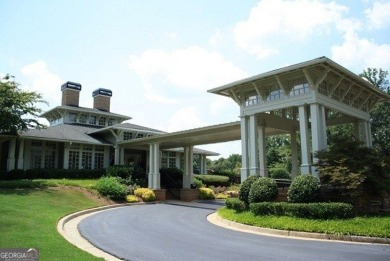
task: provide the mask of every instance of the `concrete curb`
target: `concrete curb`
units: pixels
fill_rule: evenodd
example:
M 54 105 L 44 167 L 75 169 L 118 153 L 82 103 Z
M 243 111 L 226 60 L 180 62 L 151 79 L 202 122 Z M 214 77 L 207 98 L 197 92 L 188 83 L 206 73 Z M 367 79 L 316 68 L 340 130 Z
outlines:
M 288 237 L 296 239 L 307 240 L 335 241 L 341 241 L 351 243 L 381 244 L 390 244 L 390 238 L 367 237 L 363 236 L 341 235 L 331 234 L 317 233 L 301 232 L 297 231 L 281 230 L 266 228 L 256 227 L 235 222 L 224 219 L 216 213 L 208 215 L 207 219 L 210 223 L 226 228 L 238 231 L 256 234 L 263 235 L 279 237 Z

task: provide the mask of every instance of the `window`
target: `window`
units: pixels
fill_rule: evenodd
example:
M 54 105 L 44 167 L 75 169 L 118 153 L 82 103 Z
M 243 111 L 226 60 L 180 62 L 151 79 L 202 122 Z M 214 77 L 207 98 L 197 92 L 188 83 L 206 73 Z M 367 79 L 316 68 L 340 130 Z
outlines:
M 176 167 L 176 153 L 174 152 L 162 152 L 162 154 L 161 163 L 162 167 L 169 167 L 171 168 Z
M 95 148 L 94 163 L 94 169 L 103 169 L 104 167 L 104 147 L 100 146 L 96 146 Z
M 89 119 L 89 124 L 96 125 L 96 116 L 90 116 Z
M 133 137 L 133 133 L 129 132 L 124 132 L 123 135 L 123 140 L 131 140 Z
M 75 123 L 76 121 L 77 116 L 76 113 L 69 113 L 69 121 Z
M 31 144 L 30 168 L 55 168 L 56 164 L 56 143 L 54 142 L 36 141 L 32 141 Z
M 81 114 L 79 118 L 79 122 L 82 123 L 86 123 L 87 121 L 87 115 L 83 114 Z
M 111 118 L 109 118 L 108 122 L 108 126 L 111 126 L 115 124 L 115 119 Z
M 101 117 L 100 116 L 98 125 L 103 126 L 105 126 L 106 122 L 106 118 L 105 117 Z
M 32 141 L 31 146 L 31 157 L 30 166 L 32 169 L 37 168 L 41 168 L 42 158 L 42 142 L 38 141 Z
M 78 169 L 79 165 L 79 151 L 69 151 L 69 161 L 68 168 L 71 169 Z
M 136 137 L 137 138 L 143 138 L 144 136 L 144 134 L 142 133 L 138 133 Z
M 56 152 L 56 143 L 52 142 L 47 142 L 45 143 L 44 156 L 44 168 L 55 168 Z

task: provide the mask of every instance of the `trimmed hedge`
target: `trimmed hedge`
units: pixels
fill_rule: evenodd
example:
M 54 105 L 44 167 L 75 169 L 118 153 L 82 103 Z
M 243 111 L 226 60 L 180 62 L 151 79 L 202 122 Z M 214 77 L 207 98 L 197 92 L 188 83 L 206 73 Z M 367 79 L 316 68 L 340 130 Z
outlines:
M 199 191 L 199 198 L 203 200 L 211 199 L 215 199 L 215 196 L 213 190 L 209 188 L 200 188 Z
M 276 182 L 271 178 L 263 177 L 254 181 L 251 185 L 249 193 L 248 198 L 249 203 L 264 202 L 275 201 L 278 195 L 278 188 Z
M 305 174 L 298 176 L 294 179 L 289 188 L 288 193 L 288 201 L 295 203 L 304 203 L 315 202 L 319 199 L 321 191 L 320 183 L 318 179 L 314 176 L 310 174 Z
M 311 219 L 344 219 L 353 217 L 353 208 L 351 204 L 343 203 L 298 203 L 276 202 L 262 202 L 258 203 L 254 203 L 250 204 L 249 208 L 252 213 L 257 216 L 264 215 L 288 216 Z
M 277 169 L 273 169 L 271 173 L 270 177 L 274 179 L 291 179 L 289 174 L 286 169 L 282 168 L 275 168 Z
M 239 192 L 239 196 L 238 197 L 239 199 L 247 204 L 249 204 L 249 198 L 248 200 L 250 190 L 252 183 L 258 179 L 260 178 L 257 176 L 249 176 L 248 178 L 244 180 L 244 181 L 241 185 Z
M 229 178 L 229 183 L 232 184 L 240 184 L 241 182 L 241 175 L 240 173 L 236 173 L 229 171 L 224 171 L 220 172 L 213 172 L 213 175 L 224 176 L 230 177 Z
M 100 178 L 105 175 L 105 170 L 103 169 L 88 170 L 86 169 L 30 169 L 25 171 L 25 178 L 28 179 L 60 179 L 64 178 L 75 179 L 96 179 Z
M 215 175 L 211 175 L 208 174 L 204 175 L 194 175 L 194 179 L 195 178 L 201 181 L 204 185 L 209 186 L 217 186 L 215 187 L 222 186 L 228 186 L 229 184 L 229 177 L 225 176 Z
M 115 165 L 107 167 L 106 172 L 106 176 L 120 177 L 123 179 L 125 179 L 129 177 L 133 174 L 134 170 L 135 169 L 131 166 L 123 165 Z
M 8 172 L 4 172 L 4 175 L 2 175 L 2 179 L 7 180 L 12 180 L 25 179 L 26 177 L 26 172 L 24 170 L 20 169 L 15 169 Z
M 225 202 L 225 204 L 226 208 L 235 210 L 237 212 L 242 212 L 246 210 L 247 210 L 247 205 L 242 201 L 237 198 L 227 198 Z

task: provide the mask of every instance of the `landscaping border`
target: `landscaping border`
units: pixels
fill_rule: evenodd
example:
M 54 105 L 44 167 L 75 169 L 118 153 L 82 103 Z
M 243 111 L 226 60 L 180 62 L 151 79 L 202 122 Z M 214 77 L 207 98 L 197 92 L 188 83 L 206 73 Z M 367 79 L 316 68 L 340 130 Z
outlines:
M 299 231 L 281 230 L 268 228 L 258 227 L 247 225 L 224 219 L 217 214 L 218 213 L 214 213 L 207 216 L 207 220 L 211 223 L 215 225 L 234 230 L 250 233 L 270 236 L 281 237 L 290 237 L 295 239 L 308 240 L 336 241 L 340 241 L 350 243 L 356 243 L 379 244 L 390 244 L 390 238 L 369 237 L 365 236 L 343 235 L 321 233 L 303 232 Z

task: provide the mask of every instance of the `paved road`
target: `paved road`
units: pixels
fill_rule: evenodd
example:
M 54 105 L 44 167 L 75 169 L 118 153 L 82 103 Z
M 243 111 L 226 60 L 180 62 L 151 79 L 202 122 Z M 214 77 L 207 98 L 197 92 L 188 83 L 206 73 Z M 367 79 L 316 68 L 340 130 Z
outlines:
M 390 247 L 382 245 L 358 244 L 304 240 L 263 236 L 234 231 L 210 224 L 206 219 L 207 215 L 214 212 L 218 205 L 208 204 L 197 204 L 191 207 L 168 204 L 153 204 L 124 207 L 101 212 L 84 219 L 78 226 L 80 233 L 94 245 L 122 259 L 135 261 L 140 260 L 162 261 L 169 260 L 183 261 L 188 260 L 243 260 L 247 261 L 254 260 L 333 260 L 360 260 L 364 261 L 385 260 L 390 260 Z

